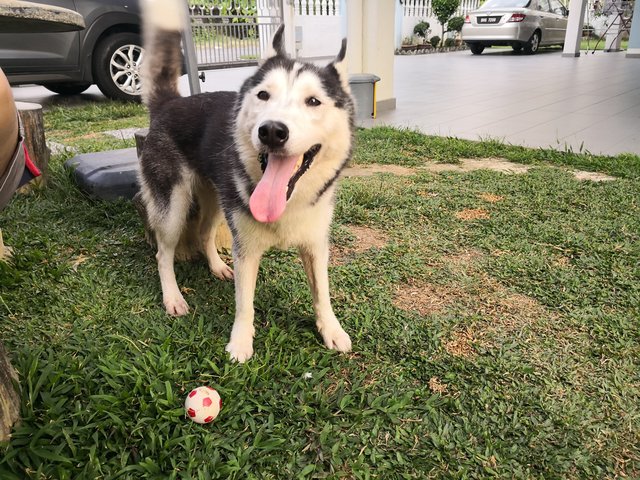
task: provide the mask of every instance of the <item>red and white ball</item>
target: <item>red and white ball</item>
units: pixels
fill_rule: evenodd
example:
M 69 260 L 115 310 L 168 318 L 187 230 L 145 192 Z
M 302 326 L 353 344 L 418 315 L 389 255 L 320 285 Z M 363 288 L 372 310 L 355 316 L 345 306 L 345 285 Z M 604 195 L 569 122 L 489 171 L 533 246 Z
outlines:
M 220 396 L 216 390 L 207 386 L 202 386 L 194 389 L 189 393 L 185 401 L 185 410 L 189 418 L 195 422 L 201 424 L 209 423 L 217 417 L 222 407 L 222 401 Z

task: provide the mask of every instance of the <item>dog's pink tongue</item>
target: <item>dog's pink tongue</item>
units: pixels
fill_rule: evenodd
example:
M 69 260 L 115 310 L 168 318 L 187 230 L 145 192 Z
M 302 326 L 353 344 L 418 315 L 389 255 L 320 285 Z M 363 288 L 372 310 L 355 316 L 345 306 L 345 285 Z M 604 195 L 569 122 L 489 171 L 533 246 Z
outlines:
M 269 155 L 267 166 L 262 178 L 251 195 L 249 204 L 251 213 L 257 221 L 267 223 L 277 221 L 284 212 L 286 205 L 288 184 L 296 164 L 299 157 L 288 157 Z

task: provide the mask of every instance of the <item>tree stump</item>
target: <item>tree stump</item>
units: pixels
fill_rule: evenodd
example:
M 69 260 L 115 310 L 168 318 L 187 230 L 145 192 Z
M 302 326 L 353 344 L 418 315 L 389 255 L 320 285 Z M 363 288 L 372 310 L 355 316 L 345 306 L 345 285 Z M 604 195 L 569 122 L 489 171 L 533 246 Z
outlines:
M 46 144 L 42 106 L 36 103 L 16 102 L 16 106 L 22 121 L 24 140 L 28 153 L 31 159 L 43 174 L 35 182 L 45 182 L 50 156 L 50 151 Z
M 195 205 L 191 212 L 186 226 L 176 249 L 176 258 L 179 260 L 188 260 L 194 258 L 197 254 L 203 250 L 199 236 L 195 233 L 199 231 L 198 225 L 200 224 L 199 206 Z M 148 243 L 156 248 L 155 239 L 155 235 L 151 230 L 148 223 L 145 207 L 142 201 L 140 193 L 134 196 L 133 202 L 136 209 L 143 220 L 145 227 L 145 236 Z M 230 251 L 232 246 L 232 235 L 226 221 L 218 227 L 216 234 L 216 245 L 219 250 L 225 250 Z M 148 133 L 148 129 L 141 129 L 135 133 L 136 146 L 138 158 L 141 157 L 146 137 Z
M 7 441 L 10 437 L 11 431 L 14 424 L 19 420 L 20 406 L 20 399 L 15 387 L 18 381 L 18 376 L 10 363 L 5 348 L 0 341 L 0 442 Z

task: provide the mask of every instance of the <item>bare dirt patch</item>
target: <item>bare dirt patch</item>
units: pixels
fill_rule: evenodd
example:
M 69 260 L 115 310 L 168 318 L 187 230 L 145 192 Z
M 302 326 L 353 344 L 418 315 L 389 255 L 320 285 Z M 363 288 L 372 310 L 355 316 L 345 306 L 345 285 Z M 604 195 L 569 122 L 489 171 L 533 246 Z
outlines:
M 423 316 L 439 312 L 456 301 L 461 296 L 462 292 L 456 290 L 448 287 L 428 283 L 415 280 L 410 280 L 407 285 L 397 286 L 393 301 L 394 305 L 403 310 L 416 312 Z
M 467 358 L 474 356 L 475 352 L 473 347 L 474 337 L 471 329 L 465 329 L 467 330 L 454 332 L 451 339 L 445 343 L 444 347 L 447 352 L 448 353 L 453 356 Z
M 469 172 L 484 169 L 509 174 L 523 174 L 528 172 L 532 167 L 530 166 L 511 162 L 503 158 L 494 158 L 472 159 L 460 159 L 460 164 L 431 164 L 424 167 L 424 170 L 435 173 L 444 172 Z M 578 171 L 572 171 L 572 173 L 577 180 L 600 182 L 617 180 L 616 178 L 608 175 L 596 172 Z
M 497 203 L 505 199 L 503 198 L 505 197 L 491 193 L 485 192 L 487 193 L 484 193 L 478 194 L 478 198 L 489 203 Z
M 429 379 L 428 385 L 431 391 L 435 393 L 442 394 L 443 394 L 447 393 L 448 389 L 448 385 L 441 382 L 439 378 L 434 376 Z
M 332 264 L 337 265 L 344 264 L 350 256 L 360 254 L 374 248 L 381 249 L 385 247 L 388 243 L 389 239 L 388 235 L 385 233 L 370 227 L 353 225 L 349 225 L 346 229 L 356 238 L 349 246 L 337 245 L 331 245 L 331 254 Z
M 515 163 L 502 158 L 485 158 L 483 159 L 460 159 L 460 164 L 431 164 L 424 167 L 428 171 L 437 173 L 442 172 L 469 172 L 482 169 L 490 170 L 500 172 L 507 174 L 524 174 L 532 167 Z
M 578 171 L 574 171 L 573 174 L 576 179 L 582 181 L 588 181 L 599 182 L 612 181 L 616 180 L 616 178 L 608 175 L 596 172 Z
M 347 228 L 355 236 L 357 240 L 354 245 L 353 250 L 358 253 L 374 248 L 383 248 L 388 242 L 388 235 L 380 231 L 369 227 L 352 225 Z
M 552 261 L 552 265 L 562 268 L 566 268 L 571 266 L 571 261 L 568 257 L 559 255 L 558 255 L 554 257 Z
M 354 165 L 344 169 L 343 174 L 344 177 L 368 177 L 377 174 L 384 173 L 402 176 L 407 176 L 414 175 L 417 171 L 414 169 L 397 165 Z
M 488 211 L 484 209 L 465 209 L 454 214 L 456 218 L 460 220 L 467 221 L 483 219 L 489 219 L 490 216 Z
M 551 314 L 533 298 L 517 293 L 510 292 L 506 287 L 485 273 L 477 270 L 473 264 L 473 252 L 452 260 L 448 257 L 448 262 L 464 272 L 459 281 L 455 280 L 447 285 L 439 285 L 423 280 L 410 279 L 406 284 L 396 286 L 393 301 L 394 305 L 402 310 L 415 312 L 423 316 L 441 312 L 447 308 L 454 308 L 463 315 L 471 315 L 481 317 L 481 323 L 487 322 L 483 330 L 500 330 L 507 332 L 529 325 L 536 319 L 544 317 L 548 318 Z M 478 333 L 473 337 L 480 337 L 484 334 Z

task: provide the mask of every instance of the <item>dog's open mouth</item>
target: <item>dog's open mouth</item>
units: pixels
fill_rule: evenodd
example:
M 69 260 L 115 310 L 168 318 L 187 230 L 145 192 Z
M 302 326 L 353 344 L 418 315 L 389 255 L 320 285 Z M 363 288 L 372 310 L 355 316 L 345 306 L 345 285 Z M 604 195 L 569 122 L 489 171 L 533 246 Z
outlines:
M 259 158 L 263 172 L 263 176 L 251 196 L 249 206 L 253 217 L 258 221 L 265 223 L 277 221 L 284 212 L 287 202 L 290 197 L 297 182 L 308 169 L 321 148 L 321 144 L 316 144 L 301 156 L 288 156 L 262 153 Z

